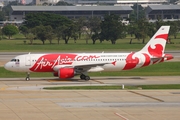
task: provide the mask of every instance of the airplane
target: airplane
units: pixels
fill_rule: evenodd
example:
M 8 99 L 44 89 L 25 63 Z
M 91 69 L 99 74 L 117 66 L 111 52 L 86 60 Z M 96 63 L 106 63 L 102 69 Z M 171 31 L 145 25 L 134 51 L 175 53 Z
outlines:
M 161 26 L 159 29 L 149 41 L 141 50 L 137 52 L 123 53 L 103 53 L 105 52 L 99 53 L 59 53 L 37 54 L 30 54 L 32 53 L 17 56 L 10 61 L 5 64 L 4 66 L 6 70 L 18 72 L 25 72 L 27 73 L 26 80 L 30 80 L 30 73 L 33 72 L 52 72 L 54 76 L 58 77 L 61 79 L 65 79 L 72 78 L 76 75 L 80 75 L 80 79 L 85 80 L 90 80 L 90 76 L 88 76 L 88 72 L 112 71 L 129 70 L 148 66 L 169 60 L 173 59 L 173 56 L 170 54 L 166 54 L 164 53 L 165 47 L 168 37 L 170 26 Z

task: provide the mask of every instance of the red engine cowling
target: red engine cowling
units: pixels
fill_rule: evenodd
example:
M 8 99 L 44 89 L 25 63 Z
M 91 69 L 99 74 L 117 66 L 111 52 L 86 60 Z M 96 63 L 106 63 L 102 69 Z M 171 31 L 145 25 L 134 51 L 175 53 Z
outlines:
M 59 71 L 54 73 L 54 76 L 58 76 L 60 78 L 70 78 L 74 77 L 74 68 L 60 68 Z

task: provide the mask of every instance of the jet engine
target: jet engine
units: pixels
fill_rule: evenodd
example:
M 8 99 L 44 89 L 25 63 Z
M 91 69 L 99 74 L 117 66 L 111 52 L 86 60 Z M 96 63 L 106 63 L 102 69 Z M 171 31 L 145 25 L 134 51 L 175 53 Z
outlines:
M 75 68 L 61 68 L 57 71 L 59 72 L 54 72 L 54 76 L 58 76 L 60 78 L 70 78 L 74 77 L 75 74 L 74 69 Z

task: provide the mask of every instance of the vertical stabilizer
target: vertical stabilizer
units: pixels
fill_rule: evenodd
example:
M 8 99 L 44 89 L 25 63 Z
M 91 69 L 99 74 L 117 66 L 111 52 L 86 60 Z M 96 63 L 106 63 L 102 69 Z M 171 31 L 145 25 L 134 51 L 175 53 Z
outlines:
M 164 53 L 166 43 L 168 38 L 168 34 L 169 32 L 170 26 L 161 26 L 159 29 L 149 41 L 144 47 L 143 49 L 138 52 L 145 53 L 147 53 L 153 56 L 158 57 L 162 57 L 162 56 Z

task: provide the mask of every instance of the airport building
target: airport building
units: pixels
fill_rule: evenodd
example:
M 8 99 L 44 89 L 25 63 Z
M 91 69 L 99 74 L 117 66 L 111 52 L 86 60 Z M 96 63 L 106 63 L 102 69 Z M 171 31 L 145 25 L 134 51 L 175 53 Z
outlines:
M 149 21 L 150 22 L 154 22 L 158 20 L 158 19 L 162 19 L 164 21 L 173 21 L 180 20 L 180 6 L 178 5 L 149 5 L 146 9 L 146 17 Z
M 119 5 L 123 5 L 134 6 L 132 5 L 136 3 L 147 6 L 149 4 L 161 4 L 166 3 L 169 1 L 167 0 L 63 0 L 66 2 L 77 5 L 90 5 L 105 4 Z
M 129 17 L 129 15 L 132 11 L 132 8 L 128 6 L 12 6 L 11 9 L 10 15 L 10 19 L 8 20 L 20 23 L 22 23 L 26 14 L 36 12 L 46 12 L 58 14 L 65 16 L 69 18 L 76 18 L 83 17 L 90 18 L 95 16 L 99 17 L 103 19 L 103 16 L 106 14 L 115 14 L 119 15 L 123 18 L 125 19 Z M 146 17 L 149 21 L 150 22 L 154 22 L 158 20 L 156 19 L 161 19 L 165 21 L 171 21 L 180 20 L 180 6 L 178 5 L 149 5 L 146 9 Z
M 119 5 L 124 5 L 133 6 L 134 3 L 136 3 L 140 4 L 144 6 L 146 6 L 150 4 L 159 4 L 168 3 L 168 0 L 33 0 L 33 3 L 36 5 L 42 5 L 44 3 L 48 3 L 55 4 L 60 1 L 62 1 L 66 2 L 70 4 L 72 4 L 76 6 L 91 5 L 91 6 L 93 5 L 104 4 Z
M 23 21 L 26 14 L 30 13 L 41 12 L 45 12 L 59 14 L 65 16 L 69 18 L 78 18 L 80 17 L 91 18 L 95 16 L 97 17 L 104 18 L 102 17 L 106 14 L 115 14 L 119 15 L 123 18 L 128 18 L 130 13 L 132 12 L 132 8 L 128 6 L 11 6 L 10 19 L 10 21 Z
M 34 0 L 32 1 L 33 5 L 41 5 L 45 3 L 50 4 L 55 4 L 59 2 L 61 0 Z

